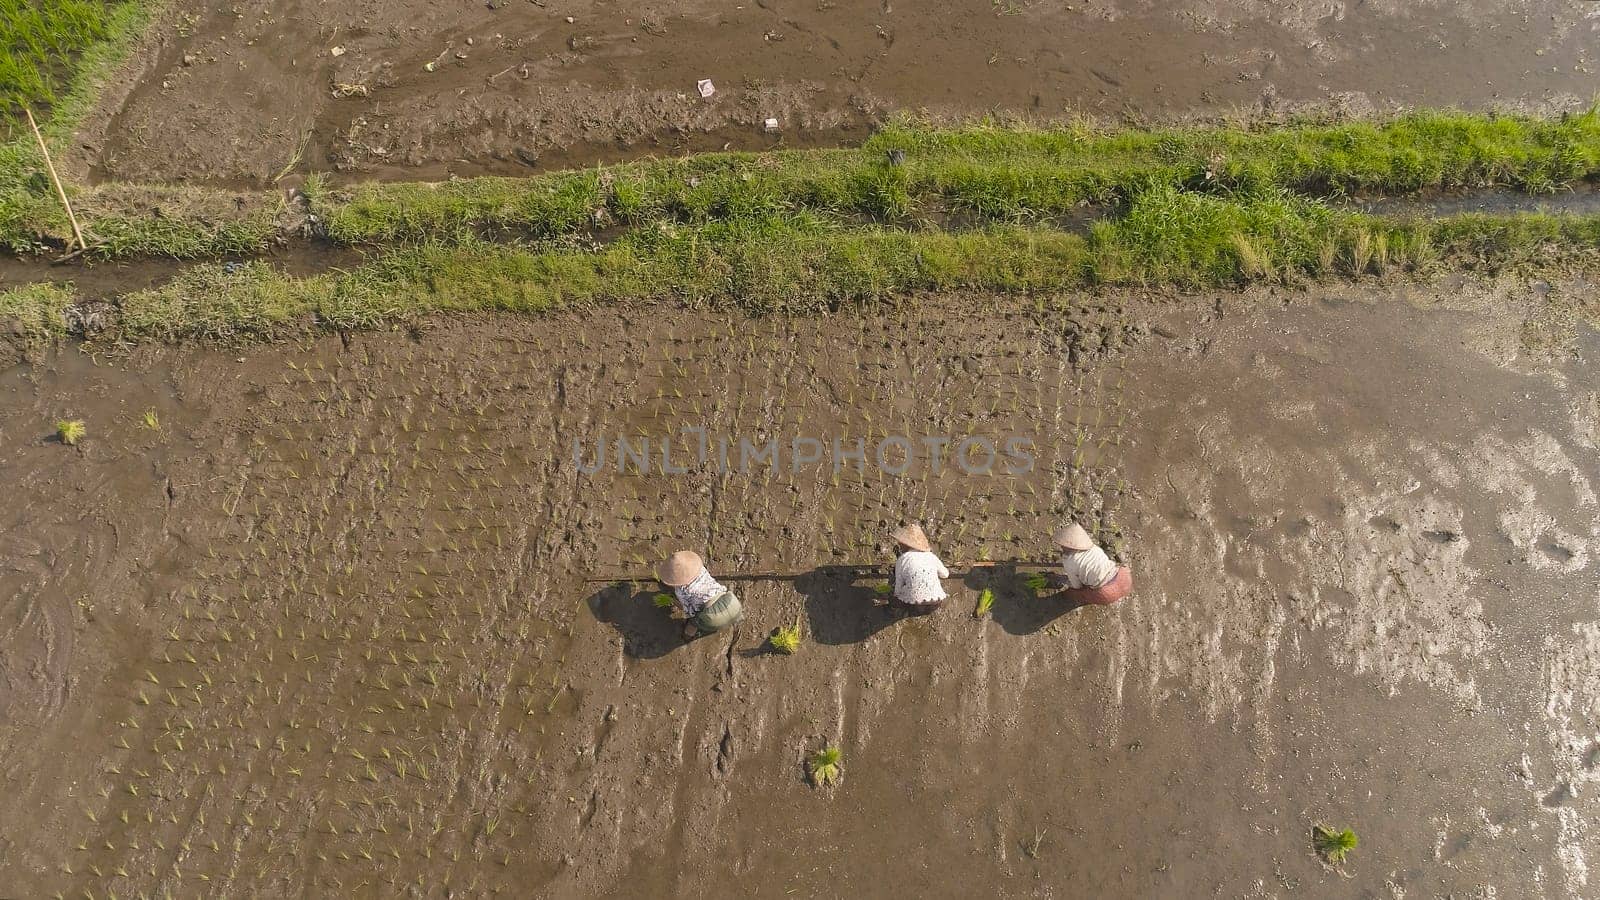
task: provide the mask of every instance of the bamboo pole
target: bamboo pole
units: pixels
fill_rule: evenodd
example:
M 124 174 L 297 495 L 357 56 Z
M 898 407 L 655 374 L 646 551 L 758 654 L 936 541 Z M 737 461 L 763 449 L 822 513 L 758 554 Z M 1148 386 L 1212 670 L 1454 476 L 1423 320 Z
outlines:
M 856 570 L 866 572 L 877 570 L 885 573 L 893 567 L 892 563 L 874 564 L 824 564 L 804 571 L 784 572 L 774 571 L 770 572 L 728 573 L 715 575 L 720 580 L 780 580 L 796 578 L 822 570 Z M 957 577 L 968 574 L 974 570 L 994 568 L 998 566 L 1055 568 L 1061 564 L 1057 561 L 1004 560 L 1000 561 L 978 561 L 957 563 L 963 570 L 951 569 L 951 577 Z M 624 574 L 610 577 L 595 576 L 584 578 L 585 583 L 629 583 L 654 582 L 658 580 L 655 574 L 642 575 Z
M 49 175 L 67 214 L 80 249 L 86 251 L 87 245 L 62 183 L 54 166 L 47 146 L 31 110 L 25 106 L 26 116 L 37 141 L 45 162 Z

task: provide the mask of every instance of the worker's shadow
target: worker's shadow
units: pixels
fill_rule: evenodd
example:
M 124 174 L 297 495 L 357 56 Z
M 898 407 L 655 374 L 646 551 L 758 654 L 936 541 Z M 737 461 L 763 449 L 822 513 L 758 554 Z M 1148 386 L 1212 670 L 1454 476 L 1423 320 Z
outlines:
M 596 619 L 612 626 L 622 638 L 625 655 L 638 659 L 654 659 L 662 657 L 684 645 L 682 634 L 683 622 L 671 614 L 671 610 L 657 607 L 654 602 L 656 591 L 625 583 L 614 583 L 592 594 L 586 602 Z
M 1054 583 L 1036 592 L 1025 584 L 1026 573 L 1019 573 L 1014 563 L 998 562 L 991 566 L 972 568 L 962 581 L 976 598 L 985 590 L 992 590 L 994 598 L 989 614 L 1007 633 L 1014 635 L 1032 634 L 1048 626 L 1059 618 L 1088 604 L 1070 597 Z
M 859 567 L 823 566 L 797 577 L 794 582 L 795 588 L 805 598 L 811 639 L 823 645 L 842 645 L 862 642 L 902 618 L 875 589 L 876 584 L 885 583 L 885 576 L 865 572 Z

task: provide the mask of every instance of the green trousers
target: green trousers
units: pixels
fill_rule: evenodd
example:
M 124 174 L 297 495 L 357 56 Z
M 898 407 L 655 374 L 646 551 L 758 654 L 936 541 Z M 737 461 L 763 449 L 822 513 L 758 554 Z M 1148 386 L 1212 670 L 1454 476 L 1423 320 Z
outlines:
M 730 591 L 725 592 L 701 609 L 692 620 L 702 632 L 712 632 L 719 631 L 738 623 L 743 617 L 742 605 L 736 595 Z

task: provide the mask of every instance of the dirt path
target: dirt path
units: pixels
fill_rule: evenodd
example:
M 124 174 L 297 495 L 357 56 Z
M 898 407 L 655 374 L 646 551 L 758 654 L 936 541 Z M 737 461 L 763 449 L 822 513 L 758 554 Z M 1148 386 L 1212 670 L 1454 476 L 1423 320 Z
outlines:
M 620 157 L 733 147 L 807 146 L 858 141 L 869 125 L 896 109 L 967 118 L 996 112 L 1048 121 L 1078 116 L 1170 118 L 1238 109 L 1266 114 L 1309 103 L 1367 111 L 1401 104 L 1573 108 L 1592 94 L 1593 11 L 1588 4 L 1534 0 L 1512 4 L 1321 0 L 1263 5 L 1232 0 L 1052 3 L 974 0 L 942 4 L 936 13 L 913 4 L 763 1 L 733 6 L 696 1 L 595 3 L 578 0 L 496 0 L 473 3 L 378 0 L 352 5 L 276 0 L 182 0 L 136 61 L 131 82 L 117 85 L 85 131 L 73 167 L 102 178 L 260 185 L 285 173 L 331 170 L 411 179 L 576 166 Z M 704 101 L 695 90 L 699 79 L 712 79 L 717 93 Z M 768 117 L 780 121 L 776 135 L 763 128 Z
M 1465 311 L 1423 310 L 1352 287 L 1346 300 L 1217 297 L 1170 308 L 1120 296 L 1045 313 L 974 297 L 935 299 L 882 316 L 746 321 L 664 310 L 486 323 L 228 353 L 166 350 L 98 367 L 75 353 L 0 375 L 0 475 L 6 482 L 0 698 L 0 881 L 22 894 L 439 894 L 798 895 L 1061 896 L 1522 893 L 1586 896 L 1600 664 L 1594 335 L 1554 365 L 1507 359 L 1518 324 L 1493 295 Z M 1119 607 L 1074 609 L 1029 595 L 1005 569 L 956 585 L 950 606 L 921 621 L 889 618 L 840 564 L 881 559 L 885 524 L 920 516 L 947 558 L 1042 556 L 1046 527 L 1070 514 L 1095 521 L 1139 571 L 1137 594 Z M 751 616 L 735 633 L 684 646 L 644 592 L 584 582 L 591 573 L 636 570 L 679 543 L 706 548 L 717 570 L 797 569 L 800 579 L 740 583 Z M 890 435 L 1024 435 L 1038 448 L 1032 472 L 983 476 L 919 462 L 900 478 L 821 463 L 789 471 L 787 440 L 810 435 L 877 442 Z M 717 438 L 784 439 L 783 464 L 719 473 L 679 428 L 700 422 Z M 1307 829 L 1317 820 L 1357 828 L 1363 843 L 1342 878 L 1311 857 Z M 650 473 L 591 468 L 598 437 L 654 440 Z M 845 780 L 827 791 L 804 784 L 803 758 L 827 741 L 845 749 Z M 808 639 L 794 658 L 762 654 L 766 631 L 799 619 Z M 43 440 L 51 421 L 69 414 L 90 422 L 82 453 Z M 1459 308 L 1478 288 L 1465 282 L 1412 298 Z M 998 594 L 989 620 L 969 615 L 983 586 Z M 660 438 L 674 437 L 669 459 L 687 472 L 661 474 Z

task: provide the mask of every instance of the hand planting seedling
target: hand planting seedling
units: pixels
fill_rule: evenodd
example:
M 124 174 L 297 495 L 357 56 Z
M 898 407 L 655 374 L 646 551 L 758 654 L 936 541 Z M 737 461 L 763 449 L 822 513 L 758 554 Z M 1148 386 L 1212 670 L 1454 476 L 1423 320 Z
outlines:
M 827 786 L 836 782 L 842 774 L 842 752 L 837 746 L 829 746 L 812 754 L 809 760 L 810 775 L 814 785 L 820 787 Z
M 892 590 L 891 584 L 886 581 L 874 586 L 873 591 L 876 596 L 885 597 L 891 594 Z
M 1348 828 L 1337 831 L 1320 824 L 1314 827 L 1313 834 L 1316 851 L 1330 863 L 1336 865 L 1343 864 L 1346 854 L 1357 848 L 1359 842 L 1355 833 Z
M 86 435 L 86 424 L 81 420 L 61 420 L 56 423 L 56 433 L 62 443 L 69 446 L 76 446 Z
M 674 605 L 674 598 L 669 593 L 656 593 L 653 598 L 653 603 L 657 608 L 670 610 Z
M 768 643 L 774 651 L 787 655 L 791 655 L 796 652 L 801 641 L 801 633 L 800 624 L 797 619 L 795 624 L 787 627 L 779 626 L 770 634 Z
M 1023 580 L 1024 586 L 1030 591 L 1036 594 L 1046 589 L 1049 585 L 1049 581 L 1045 575 L 1036 572 L 1028 574 Z
M 993 590 L 985 588 L 980 594 L 974 613 L 975 618 L 982 618 L 989 614 L 993 605 L 994 599 Z

